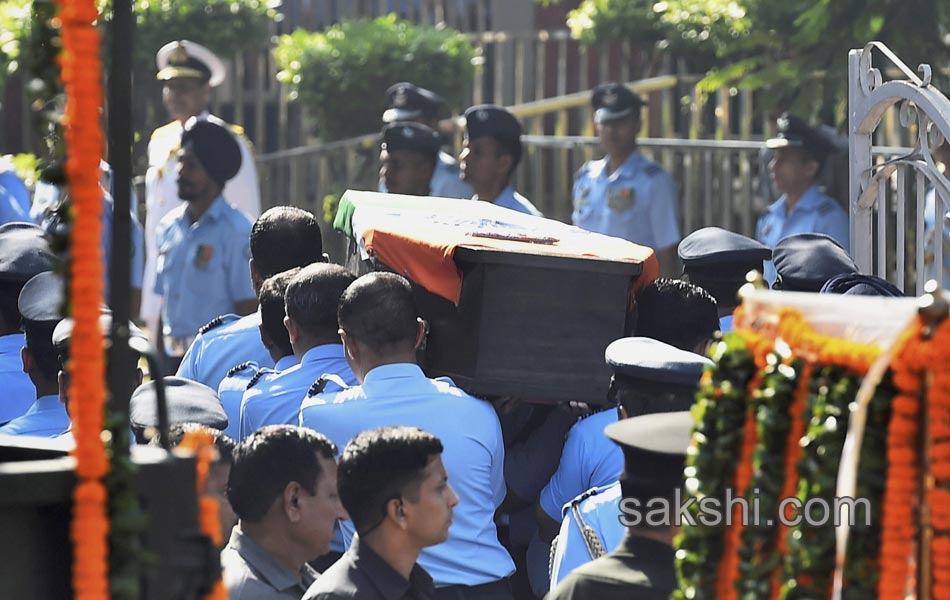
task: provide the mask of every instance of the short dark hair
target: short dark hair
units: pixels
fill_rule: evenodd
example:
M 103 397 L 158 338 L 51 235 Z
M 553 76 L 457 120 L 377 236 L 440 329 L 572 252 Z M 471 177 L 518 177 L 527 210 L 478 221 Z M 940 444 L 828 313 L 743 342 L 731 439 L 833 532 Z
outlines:
M 34 323 L 24 324 L 25 344 L 32 355 L 38 369 L 44 378 L 52 382 L 57 380 L 60 369 L 59 354 L 52 342 L 52 335 L 57 322 Z
M 659 278 L 642 290 L 637 299 L 637 335 L 658 340 L 687 351 L 694 351 L 699 344 L 711 338 L 719 328 L 719 320 L 716 300 L 702 288 L 678 279 Z
M 340 302 L 338 314 L 339 325 L 347 334 L 352 336 L 378 353 L 383 353 L 415 343 L 419 313 L 414 302 L 410 283 L 403 277 L 394 273 L 374 272 L 361 276 L 347 288 Z
M 327 263 L 315 263 L 301 269 L 290 281 L 285 292 L 285 301 L 286 315 L 296 323 L 308 334 L 314 336 L 336 336 L 338 329 L 336 316 L 341 297 L 346 289 L 356 280 L 356 276 L 348 270 L 338 265 Z
M 212 437 L 213 442 L 218 454 L 218 458 L 215 464 L 227 464 L 229 465 L 233 463 L 233 454 L 236 444 L 232 438 L 221 431 L 199 423 L 191 422 L 177 423 L 170 425 L 168 433 L 169 444 L 173 447 L 178 446 L 184 438 L 186 434 L 195 431 L 200 431 L 209 433 Z M 147 444 L 151 446 L 161 446 L 159 436 L 155 436 Z
M 18 307 L 18 297 L 25 283 L 22 281 L 0 281 L 0 316 L 8 327 L 13 328 L 17 328 L 20 323 L 21 318 Z
M 250 249 L 257 273 L 263 280 L 294 267 L 301 267 L 323 260 L 322 236 L 318 221 L 312 213 L 295 207 L 287 206 L 278 206 L 268 210 L 259 217 L 253 225 L 250 236 Z
M 249 522 L 259 522 L 264 518 L 274 501 L 282 495 L 288 484 L 295 482 L 314 495 L 322 471 L 317 456 L 332 460 L 338 454 L 335 445 L 323 435 L 307 428 L 288 425 L 270 425 L 257 430 L 235 447 L 233 454 L 233 463 L 227 487 L 227 497 L 239 518 Z
M 259 292 L 259 298 L 262 327 L 273 345 L 277 347 L 281 356 L 287 356 L 293 354 L 288 332 L 284 324 L 285 310 L 285 298 L 286 290 L 290 282 L 301 269 L 296 267 L 272 276 L 264 281 Z
M 379 525 L 385 517 L 387 503 L 394 498 L 405 496 L 412 501 L 418 501 L 418 485 L 424 477 L 424 471 L 432 459 L 443 452 L 443 446 L 439 438 L 419 428 L 404 426 L 390 426 L 361 432 L 348 443 L 339 462 L 337 479 L 340 498 L 358 533 L 365 534 Z

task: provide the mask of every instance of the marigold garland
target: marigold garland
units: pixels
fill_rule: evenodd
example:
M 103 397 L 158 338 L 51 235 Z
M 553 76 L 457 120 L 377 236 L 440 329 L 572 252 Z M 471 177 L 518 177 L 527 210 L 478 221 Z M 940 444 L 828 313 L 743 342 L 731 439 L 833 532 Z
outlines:
M 216 451 L 212 434 L 208 430 L 196 429 L 186 433 L 178 447 L 194 452 L 196 459 L 196 485 L 198 497 L 199 519 L 199 527 L 202 533 L 208 536 L 218 548 L 222 542 L 222 535 L 219 517 L 219 504 L 217 500 L 204 492 L 210 468 L 216 456 Z M 204 596 L 204 600 L 227 600 L 227 591 L 219 577 L 210 593 Z
M 71 196 L 76 215 L 72 243 L 72 268 L 70 283 L 74 329 L 72 339 L 71 383 L 70 387 L 72 428 L 76 443 L 75 451 L 77 483 L 74 493 L 74 512 L 71 535 L 74 548 L 73 563 L 73 587 L 76 600 L 105 599 L 109 597 L 107 536 L 109 529 L 106 504 L 107 494 L 102 481 L 108 470 L 108 460 L 101 437 L 103 427 L 105 398 L 103 344 L 98 325 L 99 309 L 102 299 L 102 269 L 100 252 L 102 193 L 99 183 L 99 163 L 103 146 L 99 122 L 102 99 L 99 33 L 95 25 L 97 10 L 95 0 L 56 0 L 60 10 L 62 45 L 61 63 L 63 83 L 67 99 L 64 118 L 67 153 L 66 171 Z

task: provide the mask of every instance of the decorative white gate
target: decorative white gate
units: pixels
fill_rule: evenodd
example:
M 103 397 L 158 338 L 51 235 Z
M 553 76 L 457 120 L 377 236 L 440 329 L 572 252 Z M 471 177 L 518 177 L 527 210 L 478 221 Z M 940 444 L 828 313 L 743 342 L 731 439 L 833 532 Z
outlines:
M 893 282 L 908 293 L 921 295 L 926 279 L 935 278 L 943 285 L 945 232 L 950 230 L 950 183 L 939 167 L 935 155 L 950 136 L 950 100 L 931 84 L 932 72 L 930 65 L 920 64 L 917 74 L 880 42 L 873 42 L 849 53 L 849 100 L 851 252 L 862 272 L 876 274 Z M 909 146 L 893 156 L 872 156 L 873 137 L 886 112 L 892 109 L 899 110 L 900 122 L 909 136 Z M 888 62 L 883 68 L 875 66 L 873 60 L 875 53 Z M 895 73 L 904 78 L 885 81 L 883 77 Z

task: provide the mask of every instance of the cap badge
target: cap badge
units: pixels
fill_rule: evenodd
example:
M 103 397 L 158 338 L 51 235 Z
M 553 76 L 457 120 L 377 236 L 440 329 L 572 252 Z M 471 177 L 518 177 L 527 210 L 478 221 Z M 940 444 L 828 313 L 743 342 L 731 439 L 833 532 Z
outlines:
M 169 56 L 169 64 L 176 65 L 181 65 L 188 62 L 189 56 L 184 44 L 178 43 Z
M 393 105 L 397 107 L 402 107 L 406 105 L 408 101 L 408 95 L 407 90 L 403 87 L 398 87 L 393 97 Z
M 785 131 L 789 128 L 790 122 L 789 118 L 785 117 L 779 117 L 777 120 L 777 125 L 780 131 Z
M 413 129 L 409 127 L 405 127 L 402 129 L 403 137 L 409 139 L 414 137 L 415 133 Z
M 485 109 L 481 109 L 476 112 L 476 118 L 480 121 L 484 121 L 488 120 L 488 113 Z
M 612 90 L 605 93 L 602 99 L 604 105 L 610 107 L 615 106 L 618 100 L 618 95 Z

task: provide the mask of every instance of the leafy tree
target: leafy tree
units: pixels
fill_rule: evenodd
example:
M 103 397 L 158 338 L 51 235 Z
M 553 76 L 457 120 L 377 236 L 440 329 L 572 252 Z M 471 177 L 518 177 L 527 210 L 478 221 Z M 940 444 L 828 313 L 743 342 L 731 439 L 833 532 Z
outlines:
M 281 37 L 274 53 L 281 70 L 277 78 L 290 85 L 292 98 L 302 101 L 323 140 L 331 140 L 377 131 L 380 127 L 380 116 L 389 103 L 383 92 L 391 85 L 400 81 L 409 81 L 443 95 L 451 109 L 459 110 L 467 99 L 474 73 L 473 59 L 476 53 L 465 36 L 456 31 L 442 27 L 419 26 L 390 15 L 373 19 L 347 20 L 323 32 L 313 33 L 301 30 Z
M 765 103 L 793 109 L 807 116 L 824 109 L 826 120 L 834 108 L 840 121 L 847 96 L 847 57 L 849 49 L 862 47 L 871 40 L 881 40 L 912 66 L 924 61 L 942 67 L 950 57 L 946 24 L 950 15 L 950 0 L 700 0 L 585 0 L 569 15 L 567 23 L 575 36 L 586 44 L 600 44 L 627 39 L 645 44 L 656 58 L 663 51 L 686 57 L 693 70 L 708 71 L 700 90 L 709 92 L 725 85 L 763 91 Z
M 4 0 L 0 5 L 0 90 L 2 90 L 8 76 L 16 72 L 20 67 L 21 46 L 29 34 L 30 24 L 31 0 Z

